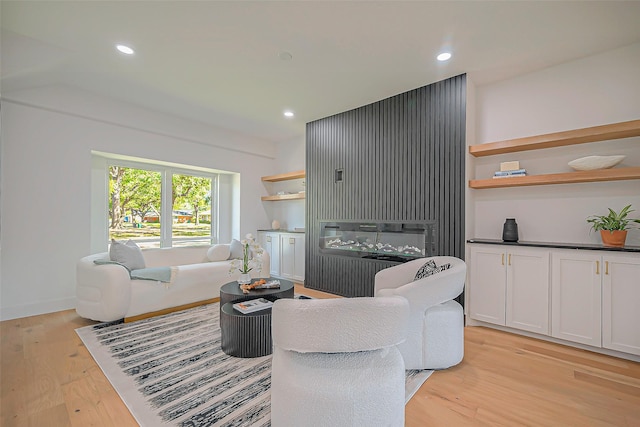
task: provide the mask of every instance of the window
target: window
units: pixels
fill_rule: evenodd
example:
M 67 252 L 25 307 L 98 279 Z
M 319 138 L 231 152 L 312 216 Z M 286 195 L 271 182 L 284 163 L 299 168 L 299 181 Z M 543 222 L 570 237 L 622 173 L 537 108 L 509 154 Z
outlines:
M 157 165 L 111 161 L 108 167 L 109 182 L 108 203 L 108 231 L 109 239 L 124 240 L 133 239 L 141 248 L 198 245 L 209 245 L 217 242 L 218 220 L 217 216 L 218 198 L 218 174 L 184 170 Z

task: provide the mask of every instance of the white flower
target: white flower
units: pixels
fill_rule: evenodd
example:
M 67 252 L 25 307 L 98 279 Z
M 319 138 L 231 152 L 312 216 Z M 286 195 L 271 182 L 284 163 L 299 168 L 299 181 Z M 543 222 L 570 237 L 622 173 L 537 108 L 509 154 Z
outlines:
M 244 274 L 246 274 L 255 269 L 260 273 L 262 266 L 262 260 L 263 250 L 259 244 L 255 240 L 252 234 L 250 233 L 245 236 L 247 238 L 240 242 L 243 248 L 243 259 L 235 259 L 231 261 L 231 266 L 228 274 L 232 274 L 237 270 Z

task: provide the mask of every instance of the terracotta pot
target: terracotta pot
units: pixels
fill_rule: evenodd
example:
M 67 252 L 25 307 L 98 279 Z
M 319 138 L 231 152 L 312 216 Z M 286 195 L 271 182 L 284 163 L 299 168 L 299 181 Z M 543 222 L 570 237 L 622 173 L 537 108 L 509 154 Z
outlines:
M 624 247 L 627 234 L 627 230 L 616 230 L 612 231 L 604 230 L 600 230 L 602 242 L 604 246 L 613 247 Z

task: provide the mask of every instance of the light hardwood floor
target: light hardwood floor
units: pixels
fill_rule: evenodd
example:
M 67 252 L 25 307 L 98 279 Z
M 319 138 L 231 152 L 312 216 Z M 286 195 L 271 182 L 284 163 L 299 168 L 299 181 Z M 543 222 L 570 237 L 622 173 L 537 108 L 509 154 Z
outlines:
M 481 327 L 466 327 L 465 332 L 465 358 L 461 364 L 447 370 L 435 372 L 406 406 L 406 426 L 640 426 L 640 364 L 577 349 Z M 125 427 L 138 425 L 75 333 L 76 328 L 95 323 L 78 317 L 73 310 L 1 322 L 0 425 L 4 427 L 21 426 L 112 426 Z M 316 297 L 330 297 L 319 292 L 297 287 L 296 291 Z

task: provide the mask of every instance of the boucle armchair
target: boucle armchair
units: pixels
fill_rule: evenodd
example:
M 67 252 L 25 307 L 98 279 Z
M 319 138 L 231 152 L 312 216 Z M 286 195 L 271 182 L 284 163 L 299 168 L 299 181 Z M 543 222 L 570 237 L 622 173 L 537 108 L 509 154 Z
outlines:
M 275 302 L 272 311 L 272 335 L 274 348 L 272 363 L 271 396 L 271 422 L 274 427 L 371 426 L 404 426 L 405 370 L 403 359 L 396 346 L 405 336 L 409 311 L 408 302 L 400 297 L 384 298 L 346 298 L 305 300 L 291 299 L 280 299 Z
M 398 347 L 405 361 L 406 369 L 443 369 L 456 365 L 463 359 L 464 347 L 464 319 L 462 306 L 453 300 L 463 292 L 466 275 L 466 263 L 457 257 L 437 256 L 430 258 L 422 258 L 401 264 L 379 271 L 375 277 L 375 296 L 404 296 L 410 303 L 410 317 L 406 340 Z M 431 259 L 438 267 L 431 275 L 415 280 L 416 273 Z M 450 268 L 437 271 L 448 264 Z

